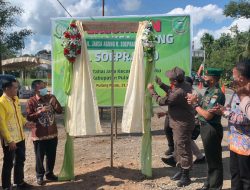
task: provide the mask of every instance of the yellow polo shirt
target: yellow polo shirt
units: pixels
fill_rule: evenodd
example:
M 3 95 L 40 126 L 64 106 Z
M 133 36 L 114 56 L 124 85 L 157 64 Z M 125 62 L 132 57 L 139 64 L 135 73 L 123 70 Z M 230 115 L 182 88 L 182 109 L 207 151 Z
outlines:
M 23 130 L 23 126 L 25 125 L 26 121 L 21 112 L 21 108 L 18 97 L 16 95 L 13 99 L 9 97 L 5 94 L 3 94 L 0 98 L 0 135 L 4 140 L 6 146 L 9 142 L 13 142 L 17 143 L 25 139 L 25 136 Z

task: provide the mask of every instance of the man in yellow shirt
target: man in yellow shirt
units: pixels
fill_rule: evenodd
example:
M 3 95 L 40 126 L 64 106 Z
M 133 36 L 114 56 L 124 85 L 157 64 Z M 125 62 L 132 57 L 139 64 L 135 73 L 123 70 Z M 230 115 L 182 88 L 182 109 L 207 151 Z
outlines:
M 14 164 L 14 184 L 16 184 L 17 189 L 26 189 L 32 186 L 28 184 L 24 181 L 24 172 L 25 150 L 25 136 L 22 128 L 26 125 L 26 127 L 30 127 L 33 123 L 27 123 L 25 118 L 22 115 L 21 111 L 21 107 L 17 96 L 18 84 L 16 79 L 10 77 L 2 82 L 3 94 L 0 98 L 0 129 L 1 145 L 2 143 L 4 158 L 3 156 L 2 179 L 2 188 L 5 190 L 11 189 L 11 171 Z

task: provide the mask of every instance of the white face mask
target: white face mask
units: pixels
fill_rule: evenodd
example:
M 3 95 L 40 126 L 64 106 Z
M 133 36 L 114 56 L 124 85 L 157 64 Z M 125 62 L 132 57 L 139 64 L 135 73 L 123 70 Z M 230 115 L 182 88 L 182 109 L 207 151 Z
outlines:
M 39 90 L 41 96 L 43 96 L 47 95 L 48 90 L 46 89 L 48 88 L 44 88 Z

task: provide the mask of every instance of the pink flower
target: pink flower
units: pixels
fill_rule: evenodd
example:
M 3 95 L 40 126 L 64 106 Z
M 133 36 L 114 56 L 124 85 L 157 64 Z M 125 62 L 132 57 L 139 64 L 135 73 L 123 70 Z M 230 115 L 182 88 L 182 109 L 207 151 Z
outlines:
M 71 48 L 76 48 L 76 45 L 75 44 L 71 44 Z
M 74 57 L 70 57 L 72 58 L 68 58 L 69 62 L 74 63 L 76 58 Z
M 73 21 L 71 24 L 70 22 L 70 27 L 76 28 L 76 25 Z
M 64 48 L 64 55 L 65 55 L 69 54 L 69 50 L 66 48 Z
M 79 39 L 81 38 L 81 34 L 79 33 L 75 36 Z
M 76 51 L 76 52 L 78 56 L 81 52 L 81 49 L 79 49 Z
M 63 42 L 62 44 L 64 48 L 63 51 L 64 55 L 70 63 L 74 63 L 76 59 L 77 55 L 79 55 L 81 52 L 81 35 L 78 30 L 76 25 L 75 21 L 74 21 L 70 23 L 68 28 L 63 34 L 62 38 Z
M 65 33 L 64 31 L 64 37 L 66 38 L 70 38 L 70 33 L 66 31 Z
M 73 40 L 75 40 L 77 36 L 76 35 L 72 35 L 71 38 Z

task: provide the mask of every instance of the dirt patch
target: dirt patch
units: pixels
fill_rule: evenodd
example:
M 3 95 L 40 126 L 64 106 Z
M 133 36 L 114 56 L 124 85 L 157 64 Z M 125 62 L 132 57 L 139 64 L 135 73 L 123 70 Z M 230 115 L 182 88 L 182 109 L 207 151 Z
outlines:
M 140 173 L 140 160 L 141 138 L 141 134 L 121 134 L 120 130 L 121 124 L 121 110 L 118 110 L 118 137 L 114 139 L 114 168 L 110 167 L 110 117 L 109 110 L 104 110 L 101 123 L 104 133 L 99 136 L 76 138 L 74 140 L 75 166 L 75 181 L 50 183 L 48 181 L 45 186 L 41 187 L 36 185 L 35 170 L 35 163 L 33 145 L 28 131 L 26 131 L 26 151 L 25 174 L 25 180 L 34 185 L 34 189 L 40 189 L 59 190 L 63 189 L 70 190 L 96 190 L 112 190 L 116 189 L 123 190 L 164 190 L 187 189 L 193 190 L 199 187 L 201 187 L 206 177 L 206 164 L 194 165 L 190 175 L 192 180 L 192 184 L 184 188 L 176 188 L 176 182 L 170 180 L 170 177 L 174 175 L 177 169 L 165 165 L 161 160 L 167 147 L 166 140 L 163 130 L 164 118 L 159 119 L 155 117 L 152 118 L 152 154 L 153 176 L 150 180 L 146 178 Z M 62 166 L 64 151 L 65 135 L 62 116 L 57 116 L 59 133 L 59 141 L 57 151 L 57 156 L 55 168 L 55 174 L 59 173 Z M 229 154 L 227 147 L 227 133 L 225 128 L 223 143 L 224 184 L 223 189 L 230 189 Z M 195 141 L 203 152 L 202 143 L 200 137 Z M 2 152 L 0 155 L 0 165 L 2 168 Z M 159 109 L 155 109 L 155 112 L 162 111 Z M 222 125 L 227 126 L 224 120 Z

